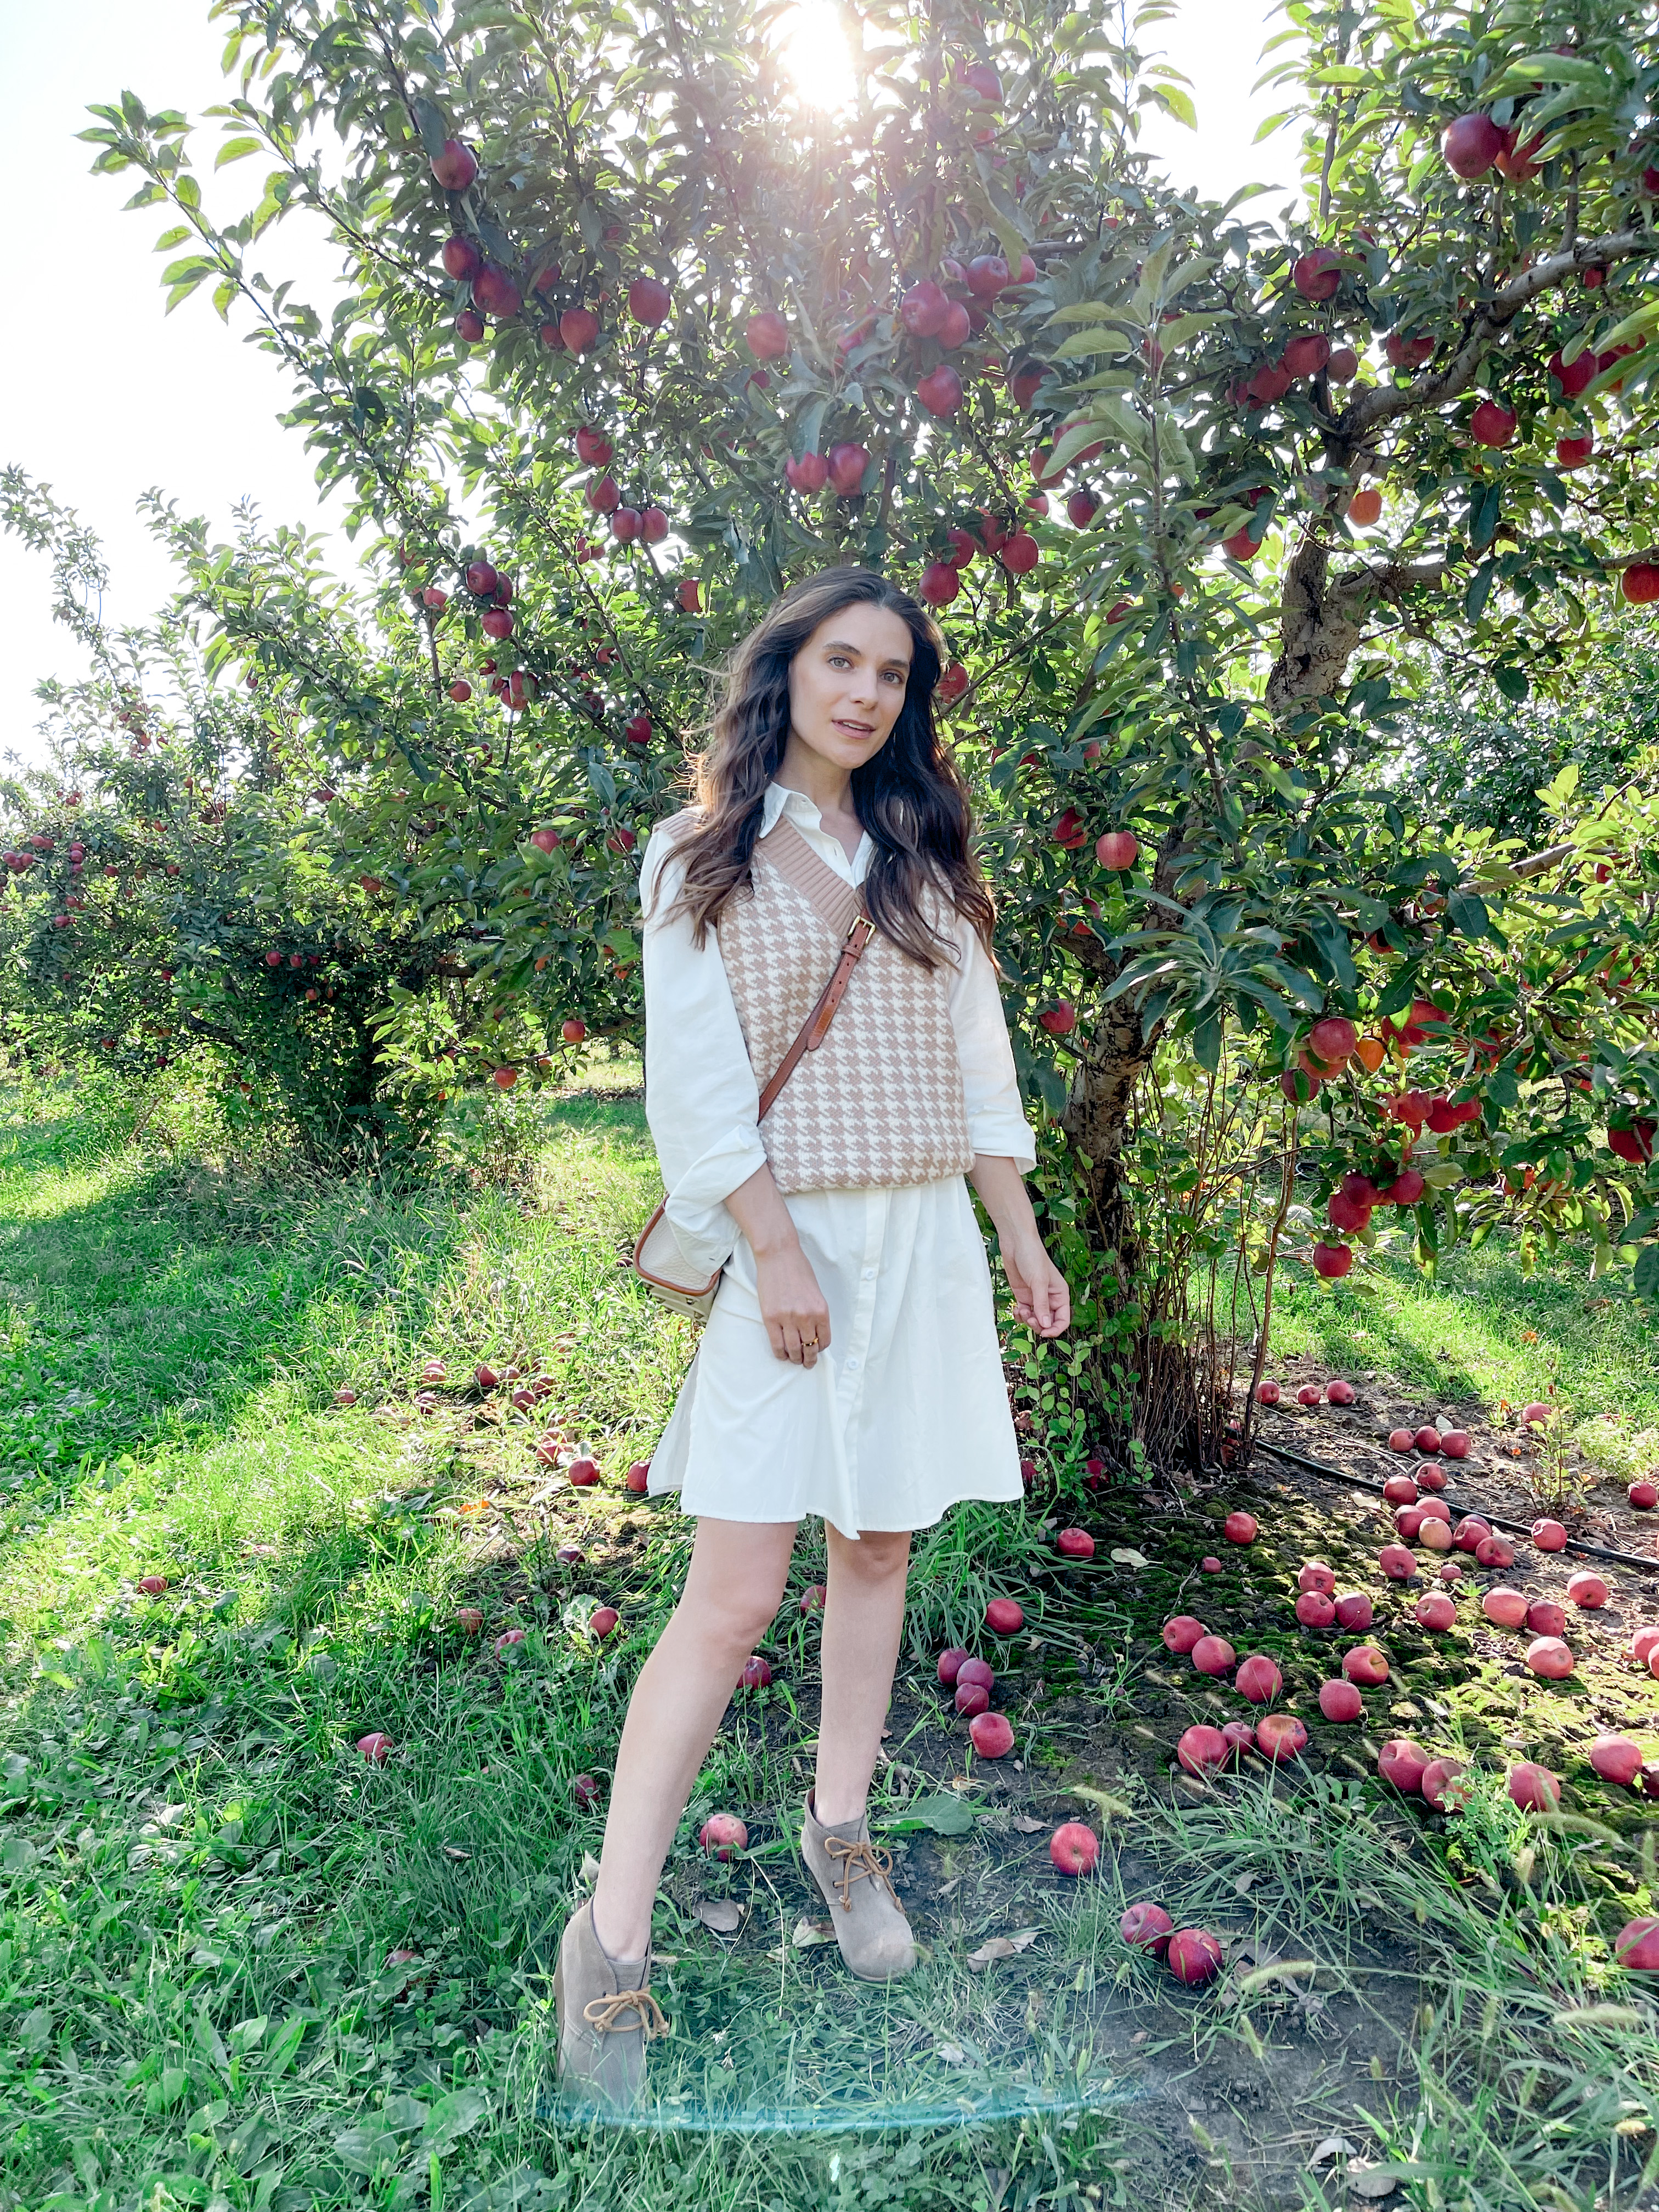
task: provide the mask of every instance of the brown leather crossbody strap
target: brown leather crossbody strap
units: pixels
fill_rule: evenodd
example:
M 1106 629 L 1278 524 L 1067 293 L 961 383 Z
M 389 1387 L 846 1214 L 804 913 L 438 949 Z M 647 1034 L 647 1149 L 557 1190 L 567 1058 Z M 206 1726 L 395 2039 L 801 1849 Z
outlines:
M 817 1049 L 823 1041 L 846 991 L 854 969 L 874 933 L 874 924 L 866 915 L 860 914 L 849 927 L 836 966 L 811 1014 L 759 1097 L 758 1118 L 764 1118 L 805 1052 Z

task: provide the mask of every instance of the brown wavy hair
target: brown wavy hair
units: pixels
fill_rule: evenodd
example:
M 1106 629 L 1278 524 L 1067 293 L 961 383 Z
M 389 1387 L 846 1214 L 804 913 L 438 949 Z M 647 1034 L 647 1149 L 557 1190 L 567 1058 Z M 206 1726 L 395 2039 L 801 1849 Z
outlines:
M 706 750 L 696 757 L 691 825 L 677 836 L 673 850 L 685 873 L 670 913 L 690 915 L 699 946 L 731 896 L 750 889 L 750 868 L 767 789 L 781 763 L 790 730 L 788 670 L 819 625 L 850 605 L 866 604 L 892 611 L 908 625 L 914 647 L 903 703 L 884 747 L 851 775 L 853 808 L 876 848 L 862 888 L 866 908 L 879 931 L 909 957 L 933 969 L 943 943 L 926 919 L 926 896 L 930 888 L 973 927 L 989 952 L 994 905 L 970 846 L 971 815 L 965 782 L 939 738 L 933 703 L 945 647 L 931 614 L 913 597 L 873 571 L 848 565 L 824 571 L 788 589 L 731 655 Z

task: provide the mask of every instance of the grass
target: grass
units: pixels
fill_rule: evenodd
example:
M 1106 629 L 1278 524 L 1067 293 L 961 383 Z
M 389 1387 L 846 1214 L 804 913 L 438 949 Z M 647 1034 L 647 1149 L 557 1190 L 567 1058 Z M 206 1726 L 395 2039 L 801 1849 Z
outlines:
M 860 1990 L 817 1942 L 791 1840 L 816 1714 L 816 1634 L 793 1594 L 823 1575 L 822 1540 L 805 1533 L 771 1640 L 774 1690 L 728 1714 L 688 1808 L 658 1906 L 659 1987 L 677 2034 L 653 2057 L 657 2125 L 624 2130 L 559 2112 L 550 2100 L 550 1956 L 604 1822 L 575 1803 L 576 1775 L 607 1776 L 632 1674 L 674 1602 L 690 1530 L 669 1505 L 629 1499 L 616 1479 L 658 1434 L 694 1340 L 630 1284 L 617 1251 L 655 1190 L 641 1113 L 604 1069 L 517 1133 L 523 1173 L 500 1183 L 449 1170 L 420 1188 L 299 1182 L 224 1167 L 187 1140 L 158 1155 L 65 1097 L 13 1093 L 0 1126 L 0 1593 L 7 1669 L 0 1762 L 0 2207 L 69 2212 L 334 2212 L 349 2205 L 493 2212 L 692 2204 L 738 2212 L 1322 2203 L 1307 2159 L 1332 2134 L 1400 2170 L 1398 2202 L 1449 2207 L 1634 2205 L 1658 2129 L 1652 2008 L 1607 1958 L 1607 1911 L 1652 1910 L 1654 1832 L 1632 1818 L 1590 1832 L 1531 1822 L 1489 1784 L 1453 1841 L 1431 1838 L 1340 1766 L 1171 1800 L 1167 1743 L 1201 1706 L 1162 1678 L 1155 1624 L 1179 1604 L 1212 1520 L 1166 1524 L 1131 1497 L 1066 1506 L 1098 1529 L 1103 1577 L 1057 1576 L 1040 1514 L 964 1507 L 918 1541 L 907 1648 L 872 1817 L 917 1906 L 924 1965 L 893 1990 Z M 1426 1288 L 1385 1272 L 1370 1297 L 1285 1298 L 1276 1346 L 1449 1389 L 1526 1396 L 1551 1371 L 1580 1415 L 1659 1419 L 1632 1315 L 1584 1312 L 1596 1293 L 1562 1269 L 1527 1286 L 1486 1253 Z M 929 1655 L 945 1640 L 979 1643 L 985 1595 L 1013 1586 L 1029 1597 L 1030 1635 L 991 1650 L 1026 1755 L 1020 1771 L 977 1770 L 937 1705 Z M 1123 1903 L 1155 1889 L 1182 1918 L 1222 1927 L 1235 1946 L 1224 1983 L 1188 1998 L 1117 1936 Z M 1118 1803 L 1098 1882 L 1061 1883 L 1042 1846 L 1081 1779 Z M 1540 1718 L 1491 1666 L 1427 1685 L 1477 1749 Z M 551 1488 L 530 1443 L 551 1416 L 603 1462 L 599 1492 Z M 480 1357 L 542 1371 L 553 1387 L 532 1422 L 465 1387 Z M 743 1808 L 751 1850 L 726 1869 L 702 1861 L 694 1833 L 714 1804 Z M 1261 1546 L 1234 1603 L 1268 1602 L 1287 1571 Z M 745 1917 L 728 1944 L 697 1917 L 709 1898 L 734 1899 Z M 621 1632 L 599 1644 L 586 1624 L 601 1597 L 622 1607 Z M 1155 1554 L 1144 1572 L 1105 1568 L 1109 1544 Z M 373 1729 L 397 1747 L 382 1767 L 353 1748 Z M 428 1411 L 415 1397 L 430 1358 L 448 1369 Z M 482 1642 L 455 1626 L 460 1604 L 485 1613 Z M 994 1936 L 1018 1941 L 988 1966 L 969 1957 Z

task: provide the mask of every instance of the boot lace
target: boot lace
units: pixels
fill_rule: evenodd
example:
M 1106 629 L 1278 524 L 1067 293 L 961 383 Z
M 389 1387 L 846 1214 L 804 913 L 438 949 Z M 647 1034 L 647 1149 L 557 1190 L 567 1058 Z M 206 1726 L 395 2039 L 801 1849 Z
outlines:
M 600 2034 L 637 2027 L 646 2041 L 667 2035 L 671 2028 L 650 1990 L 642 1988 L 620 1991 L 591 2000 L 583 2007 L 583 2019 Z M 622 2015 L 630 2010 L 636 2016 L 632 2022 L 625 2024 Z
M 825 1856 L 833 1863 L 841 1862 L 839 1876 L 840 1899 L 842 1908 L 850 1911 L 852 1882 L 863 1877 L 884 1883 L 896 1905 L 899 1901 L 890 1878 L 891 1854 L 878 1850 L 868 1839 L 854 1841 L 832 1835 L 824 1839 Z

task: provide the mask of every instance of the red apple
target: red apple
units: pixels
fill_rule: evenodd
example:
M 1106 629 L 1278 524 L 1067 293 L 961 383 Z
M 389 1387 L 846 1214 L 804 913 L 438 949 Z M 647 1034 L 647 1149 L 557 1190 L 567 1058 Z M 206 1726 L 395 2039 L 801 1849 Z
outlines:
M 1319 1692 L 1319 1702 L 1322 1713 L 1327 1720 L 1334 1723 L 1352 1723 L 1363 1720 L 1365 1708 L 1358 1689 L 1351 1680 L 1330 1680 L 1322 1685 Z
M 748 1842 L 747 1825 L 738 1816 L 727 1814 L 714 1814 L 707 1820 L 699 1832 L 700 1846 L 712 1856 L 721 1861 L 729 1861 L 732 1855 L 746 1849 Z
M 1031 573 L 1040 560 L 1040 550 L 1036 540 L 1025 531 L 1018 531 L 1011 535 L 996 556 L 1002 565 L 1012 574 L 1022 575 Z
M 939 335 L 951 302 L 941 288 L 932 281 L 923 279 L 906 291 L 899 306 L 898 319 L 903 329 L 912 336 L 927 337 Z
M 1564 1608 L 1553 1601 L 1546 1600 L 1535 1600 L 1529 1604 L 1525 1626 L 1534 1636 L 1559 1638 L 1565 1634 L 1566 1617 Z
M 1329 1595 L 1319 1590 L 1307 1590 L 1299 1595 L 1295 1604 L 1297 1621 L 1305 1627 L 1321 1629 L 1329 1627 L 1335 1620 L 1334 1606 Z
M 957 1674 L 957 1682 L 980 1686 L 988 1692 L 995 1685 L 996 1676 L 994 1671 L 987 1661 L 975 1656 L 970 1656 L 960 1664 Z
M 1297 258 L 1291 268 L 1291 281 L 1297 291 L 1307 301 L 1319 302 L 1332 299 L 1340 285 L 1341 276 L 1340 257 L 1330 247 L 1318 247 Z
M 1432 1760 L 1423 1772 L 1420 1785 L 1421 1795 L 1432 1809 L 1442 1814 L 1460 1811 L 1468 1802 L 1468 1786 L 1458 1783 L 1466 1771 L 1465 1763 L 1450 1757 Z
M 1288 1712 L 1266 1715 L 1255 1729 L 1255 1748 L 1274 1765 L 1298 1756 L 1307 1746 L 1308 1734 L 1304 1722 Z
M 1559 1804 L 1560 1787 L 1559 1778 L 1547 1768 L 1530 1761 L 1520 1763 L 1508 1771 L 1506 1790 L 1512 1802 L 1520 1809 L 1533 1811 L 1552 1811 Z
M 501 1381 L 500 1374 L 486 1363 L 480 1363 L 474 1370 L 475 1382 L 481 1391 L 488 1392 L 496 1388 Z
M 517 1656 L 517 1647 L 522 1646 L 526 1640 L 526 1631 L 521 1628 L 513 1628 L 502 1632 L 495 1641 L 493 1649 L 498 1656 L 506 1656 L 510 1651 Z
M 925 409 L 936 417 L 947 418 L 954 414 L 963 404 L 963 388 L 957 372 L 947 364 L 942 363 L 920 380 L 915 388 L 917 396 Z
M 1310 1260 L 1316 1273 L 1325 1279 L 1339 1279 L 1348 1273 L 1352 1265 L 1352 1249 L 1344 1244 L 1331 1244 L 1322 1241 L 1314 1246 Z
M 1644 1756 L 1640 1747 L 1628 1737 L 1616 1735 L 1601 1735 L 1593 1742 L 1589 1755 L 1593 1770 L 1603 1778 L 1626 1788 L 1637 1784 L 1643 1771 Z
M 973 1717 L 985 1712 L 989 1707 L 989 1691 L 984 1685 L 963 1680 L 959 1676 L 954 1692 L 954 1708 L 958 1716 Z
M 761 1655 L 751 1655 L 746 1662 L 738 1678 L 739 1686 L 747 1689 L 756 1689 L 769 1686 L 772 1680 L 772 1671 L 769 1663 Z
M 1568 1532 L 1559 1522 L 1547 1516 L 1534 1521 L 1530 1528 L 1531 1540 L 1539 1549 L 1547 1552 L 1559 1552 L 1565 1547 L 1568 1540 Z
M 830 447 L 827 459 L 830 484 L 838 495 L 849 497 L 859 491 L 869 464 L 869 453 L 861 445 L 844 441 Z
M 469 149 L 459 140 L 452 137 L 445 141 L 438 155 L 431 159 L 431 171 L 437 182 L 447 190 L 459 191 L 468 190 L 478 173 L 477 162 Z
M 1424 1775 L 1430 1763 L 1429 1755 L 1413 1740 L 1396 1738 L 1385 1741 L 1378 1756 L 1378 1770 L 1382 1779 L 1404 1794 L 1419 1794 Z
M 1066 1822 L 1057 1828 L 1050 1839 L 1049 1852 L 1051 1862 L 1057 1872 L 1079 1877 L 1092 1873 L 1098 1857 L 1098 1841 L 1091 1828 L 1082 1822 Z
M 601 1797 L 601 1785 L 592 1775 L 584 1772 L 573 1777 L 571 1790 L 573 1799 L 579 1810 L 590 1811 Z
M 1356 1394 L 1353 1386 L 1344 1379 L 1339 1378 L 1331 1382 L 1327 1389 L 1326 1395 L 1328 1402 L 1340 1407 L 1346 1407 L 1355 1402 Z
M 1565 471 L 1575 469 L 1583 465 L 1591 456 L 1595 448 L 1594 434 L 1587 434 L 1581 436 L 1563 436 L 1557 439 L 1555 450 L 1559 467 Z
M 448 685 L 448 696 L 454 703 L 464 704 L 471 697 L 472 687 L 465 679 L 458 678 Z
M 1501 1627 L 1518 1629 L 1525 1625 L 1529 1602 L 1524 1594 L 1510 1586 L 1499 1584 L 1486 1591 L 1481 1600 L 1482 1609 L 1487 1619 Z
M 1161 1633 L 1164 1644 L 1171 1654 L 1188 1655 L 1208 1632 L 1203 1624 L 1193 1616 L 1173 1616 L 1164 1623 Z
M 1414 1432 L 1409 1429 L 1396 1428 L 1390 1431 L 1388 1439 L 1389 1449 L 1399 1453 L 1410 1452 L 1413 1448 Z
M 1489 1524 L 1480 1516 L 1467 1515 L 1455 1526 L 1454 1542 L 1457 1548 L 1470 1552 L 1476 1551 L 1480 1543 L 1493 1534 Z
M 1417 1563 L 1412 1552 L 1399 1543 L 1383 1547 L 1378 1556 L 1378 1563 L 1384 1574 L 1391 1579 L 1403 1581 L 1411 1578 L 1417 1572 Z
M 1442 1592 L 1430 1592 L 1419 1600 L 1414 1608 L 1415 1617 L 1420 1626 L 1435 1632 L 1444 1632 L 1455 1626 L 1456 1617 L 1455 1605 L 1452 1598 Z
M 935 696 L 943 705 L 952 705 L 964 695 L 969 688 L 970 679 L 966 665 L 957 662 L 945 668 L 940 676 L 935 690 Z
M 1631 1483 L 1627 1492 L 1627 1501 L 1632 1508 L 1638 1510 L 1651 1510 L 1659 1506 L 1659 1484 L 1651 1480 L 1643 1479 Z
M 481 627 L 486 635 L 498 641 L 504 641 L 513 635 L 514 627 L 514 617 L 504 609 L 492 608 L 484 612 L 481 618 Z
M 1416 1169 L 1407 1169 L 1381 1194 L 1386 1202 L 1402 1206 L 1414 1205 L 1420 1200 L 1426 1187 L 1425 1177 Z
M 586 307 L 574 307 L 564 312 L 558 319 L 558 330 L 564 347 L 573 354 L 580 354 L 592 349 L 598 342 L 600 328 L 598 317 Z
M 1254 1542 L 1258 1533 L 1258 1525 L 1254 1516 L 1241 1510 L 1236 1510 L 1227 1515 L 1223 1525 L 1223 1534 L 1229 1541 L 1239 1546 L 1249 1546 Z
M 1452 1541 L 1451 1532 L 1448 1522 L 1430 1516 L 1425 1508 L 1416 1509 L 1421 1515 L 1417 1532 L 1417 1541 L 1434 1552 L 1443 1553 L 1450 1550 Z
M 1097 862 L 1102 867 L 1113 872 L 1123 872 L 1133 867 L 1140 849 L 1139 837 L 1126 830 L 1106 832 L 1097 840 L 1095 850 Z
M 1431 1425 L 1425 1425 L 1415 1432 L 1413 1439 L 1414 1449 L 1421 1455 L 1435 1455 L 1440 1452 L 1442 1441 L 1439 1432 Z
M 1191 1647 L 1190 1656 L 1196 1670 L 1204 1674 L 1218 1677 L 1231 1671 L 1236 1661 L 1234 1648 L 1224 1638 L 1206 1633 Z
M 1607 1605 L 1610 1595 L 1607 1584 L 1601 1576 L 1589 1571 L 1579 1571 L 1568 1578 L 1565 1595 L 1570 1601 L 1584 1609 L 1599 1609 Z
M 1327 367 L 1328 380 L 1332 383 L 1344 383 L 1350 380 L 1357 374 L 1359 364 L 1358 355 L 1352 347 L 1344 346 L 1334 349 Z
M 1255 1731 L 1253 1724 L 1242 1719 L 1223 1723 L 1221 1732 L 1230 1753 L 1236 1760 L 1246 1753 L 1255 1750 Z
M 1553 1418 L 1554 1410 L 1552 1406 L 1543 1401 L 1531 1401 L 1522 1409 L 1522 1424 L 1525 1426 L 1546 1424 Z
M 520 289 L 505 271 L 487 262 L 473 282 L 473 295 L 476 305 L 486 313 L 499 318 L 510 318 L 517 315 L 522 306 L 522 295 Z
M 1124 1942 L 1160 1958 L 1164 1954 L 1175 1927 L 1171 1919 L 1161 1906 L 1146 1900 L 1130 1904 L 1121 1917 L 1120 1931 Z
M 994 300 L 1010 283 L 1008 263 L 1001 255 L 988 254 L 975 257 L 968 263 L 965 272 L 967 287 L 979 301 Z
M 645 1495 L 648 1489 L 649 1462 L 633 1462 L 626 1472 L 624 1488 L 632 1494 Z
M 975 1754 L 984 1759 L 997 1759 L 1006 1756 L 1014 1747 L 1014 1731 L 1006 1715 L 993 1711 L 983 1711 L 970 1718 L 969 1732 Z
M 150 1573 L 138 1579 L 137 1586 L 141 1592 L 152 1598 L 158 1598 L 166 1592 L 169 1586 L 167 1577 Z
M 597 1463 L 589 1456 L 580 1456 L 572 1461 L 567 1470 L 568 1479 L 573 1486 L 579 1487 L 594 1486 L 600 1481 L 600 1470 Z
M 1495 401 L 1486 399 L 1474 409 L 1470 422 L 1470 432 L 1475 441 L 1492 448 L 1504 447 L 1513 440 L 1517 425 L 1517 416 Z
M 1200 1561 L 1200 1571 L 1208 1574 L 1219 1574 L 1222 1571 L 1222 1565 L 1220 1560 L 1213 1555 L 1206 1555 Z
M 1353 1647 L 1343 1656 L 1342 1671 L 1347 1680 L 1363 1687 L 1377 1687 L 1390 1678 L 1388 1662 L 1379 1649 L 1371 1644 Z
M 1468 182 L 1485 174 L 1505 148 L 1504 134 L 1486 113 L 1477 112 L 1462 114 L 1445 128 L 1441 142 L 1443 156 L 1455 174 Z
M 1659 599 L 1659 565 L 1633 562 L 1624 568 L 1620 580 L 1620 593 L 1628 604 L 1646 605 Z
M 1085 1559 L 1092 1558 L 1096 1551 L 1095 1539 L 1085 1531 L 1077 1528 L 1067 1528 L 1060 1531 L 1055 1540 L 1056 1547 L 1063 1556 L 1073 1559 Z
M 1434 1493 L 1442 1491 L 1446 1487 L 1448 1478 L 1443 1469 L 1431 1462 L 1424 1462 L 1413 1470 L 1413 1478 L 1418 1486 L 1419 1492 L 1425 1490 Z
M 1012 1599 L 997 1598 L 988 1602 L 984 1616 L 987 1626 L 999 1635 L 1008 1636 L 1016 1633 L 1024 1625 L 1024 1617 L 1021 1606 Z
M 1627 1644 L 1626 1656 L 1639 1665 L 1646 1666 L 1654 1652 L 1659 1650 L 1659 1626 L 1650 1625 L 1637 1628 Z
M 610 1607 L 602 1607 L 595 1609 L 589 1619 L 588 1626 L 591 1633 L 600 1641 L 607 1638 L 616 1629 L 619 1621 L 619 1615 L 616 1608 Z
M 1245 1658 L 1239 1665 L 1235 1680 L 1235 1687 L 1247 1700 L 1254 1704 L 1267 1704 L 1277 1698 L 1282 1688 L 1282 1676 L 1277 1664 L 1266 1654 L 1254 1654 Z
M 471 239 L 453 234 L 446 241 L 441 252 L 441 263 L 447 274 L 459 282 L 469 282 L 482 267 L 482 255 Z
M 1324 1561 L 1307 1561 L 1299 1568 L 1297 1581 L 1298 1590 L 1304 1592 L 1316 1592 L 1329 1595 L 1334 1593 L 1336 1577 L 1333 1570 Z
M 1346 518 L 1358 527 L 1370 527 L 1380 519 L 1382 504 L 1381 492 L 1374 487 L 1363 487 L 1353 493 L 1347 504 Z
M 1619 1963 L 1631 1971 L 1659 1971 L 1659 1917 L 1643 1916 L 1626 1923 L 1614 1939 L 1614 1955 Z
M 1507 1568 L 1514 1564 L 1515 1553 L 1513 1545 L 1504 1537 L 1495 1533 L 1481 1539 L 1475 1547 L 1475 1559 L 1481 1566 Z
M 643 276 L 635 280 L 628 290 L 629 312 L 637 322 L 648 327 L 656 327 L 665 320 L 671 310 L 672 300 L 669 286 L 656 279 Z
M 1200 1776 L 1219 1768 L 1229 1756 L 1229 1748 L 1220 1731 L 1214 1726 L 1196 1723 L 1186 1729 L 1179 1740 L 1176 1749 L 1178 1764 L 1188 1773 Z
M 1438 1571 L 1439 1580 L 1452 1585 L 1462 1580 L 1463 1568 L 1457 1563 L 1449 1561 L 1443 1565 Z
M 937 1662 L 937 1678 L 941 1686 L 951 1686 L 956 1683 L 960 1665 L 971 1655 L 960 1647 L 949 1647 L 939 1654 Z
M 1277 1405 L 1280 1401 L 1281 1393 L 1280 1387 L 1276 1382 L 1264 1381 L 1257 1386 L 1255 1395 L 1258 1403 L 1267 1406 Z
M 1370 1595 L 1361 1592 L 1351 1592 L 1337 1595 L 1334 1601 L 1336 1623 L 1349 1632 L 1362 1633 L 1372 1625 L 1373 1606 Z
M 1177 1980 L 1189 1986 L 1200 1986 L 1210 1981 L 1219 1972 L 1222 1961 L 1222 1947 L 1218 1938 L 1207 1930 L 1185 1928 L 1170 1936 L 1165 1961 Z
M 1418 1497 L 1418 1486 L 1413 1476 L 1403 1473 L 1389 1475 L 1382 1487 L 1382 1496 L 1389 1504 L 1397 1505 L 1414 1504 Z
M 385 1733 L 375 1731 L 365 1735 L 357 1740 L 356 1748 L 367 1762 L 378 1765 L 384 1763 L 393 1747 L 392 1739 Z
M 1322 332 L 1304 332 L 1292 338 L 1286 346 L 1280 358 L 1280 368 L 1294 380 L 1316 375 L 1328 363 L 1332 349 L 1328 339 Z
M 1324 1395 L 1322 1386 L 1310 1383 L 1300 1387 L 1297 1392 L 1297 1401 L 1305 1407 L 1315 1407 L 1322 1402 Z

